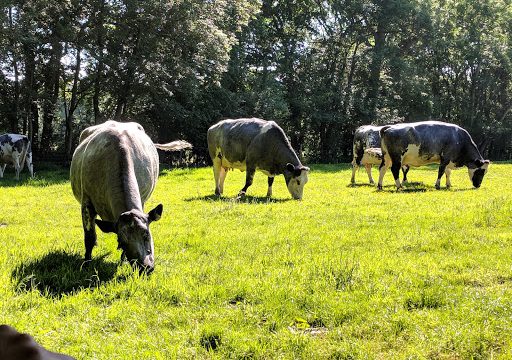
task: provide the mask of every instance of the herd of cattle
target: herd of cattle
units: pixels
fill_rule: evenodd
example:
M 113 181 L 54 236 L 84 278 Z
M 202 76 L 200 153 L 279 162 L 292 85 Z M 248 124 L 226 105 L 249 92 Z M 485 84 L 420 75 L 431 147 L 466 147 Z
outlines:
M 127 260 L 140 271 L 151 272 L 154 268 L 154 247 L 149 225 L 161 218 L 163 210 L 161 203 L 146 214 L 142 209 L 154 190 L 159 172 L 159 160 L 157 149 L 168 151 L 180 150 L 192 147 L 188 142 L 179 140 L 166 144 L 154 144 L 146 134 L 142 126 L 134 122 L 124 123 L 108 121 L 102 124 L 89 127 L 81 133 L 79 144 L 73 155 L 70 171 L 71 190 L 81 206 L 86 263 L 92 260 L 92 250 L 96 243 L 95 224 L 103 231 L 117 234 L 118 246 L 122 251 L 121 260 Z M 450 187 L 450 174 L 452 169 L 466 165 L 472 185 L 478 189 L 489 166 L 489 160 L 484 160 L 468 132 L 457 125 L 436 121 L 427 121 L 381 126 L 361 126 L 355 132 L 353 146 L 353 170 L 351 182 L 355 183 L 355 172 L 360 165 L 367 169 L 370 184 L 374 183 L 371 173 L 371 165 L 379 165 L 378 189 L 382 189 L 383 177 L 390 166 L 398 190 L 402 187 L 399 177 L 401 168 L 406 182 L 409 167 L 436 163 L 440 164 L 435 185 L 439 190 L 441 177 L 446 173 L 446 186 Z M 271 196 L 274 177 L 283 174 L 288 190 L 294 199 L 302 199 L 304 186 L 307 182 L 310 169 L 302 164 L 284 132 L 275 122 L 253 118 L 251 119 L 223 120 L 209 128 L 207 134 L 208 149 L 213 163 L 216 195 L 222 195 L 225 177 L 230 169 L 246 170 L 246 181 L 238 196 L 244 197 L 257 169 L 269 177 L 267 196 Z M 5 134 L 0 137 L 0 177 L 2 177 L 7 163 L 14 164 L 17 180 L 25 162 L 33 177 L 32 153 L 29 139 L 25 135 Z M 50 359 L 69 358 L 48 352 L 36 344 L 28 335 L 20 334 L 10 327 L 0 327 L 0 353 L 2 359 L 18 358 L 3 354 L 6 339 L 17 339 L 21 349 L 32 354 L 44 354 L 36 358 Z M 7 342 L 9 349 L 13 349 L 12 342 Z
M 96 225 L 104 232 L 117 234 L 119 247 L 122 251 L 122 257 L 141 270 L 151 272 L 154 267 L 154 247 L 149 225 L 162 217 L 163 207 L 161 203 L 146 214 L 143 206 L 154 190 L 159 172 L 159 160 L 157 149 L 172 151 L 193 147 L 188 142 L 179 140 L 166 144 L 154 144 L 145 132 L 142 126 L 134 122 L 122 123 L 114 121 L 108 121 L 102 124 L 89 127 L 81 133 L 79 144 L 73 155 L 70 171 L 70 178 L 73 194 L 81 205 L 86 261 L 92 260 L 92 250 L 96 243 Z M 353 170 L 351 182 L 355 183 L 355 171 L 360 166 L 365 166 L 372 184 L 371 165 L 380 165 L 378 189 L 382 189 L 382 180 L 389 166 L 399 190 L 402 186 L 398 176 L 402 168 L 405 182 L 409 167 L 436 163 L 440 164 L 435 185 L 439 190 L 441 177 L 446 173 L 446 186 L 450 187 L 450 173 L 453 168 L 466 166 L 474 187 L 479 188 L 489 165 L 489 160 L 484 160 L 468 132 L 457 125 L 436 121 L 426 121 L 382 126 L 361 126 L 355 131 L 353 147 Z M 268 176 L 267 196 L 271 196 L 274 177 L 283 174 L 288 190 L 294 199 L 302 199 L 304 186 L 307 182 L 310 169 L 302 164 L 284 132 L 275 122 L 253 118 L 221 121 L 209 128 L 207 134 L 208 149 L 213 163 L 216 195 L 222 195 L 225 177 L 230 169 L 246 170 L 246 181 L 238 196 L 243 197 L 251 185 L 256 169 Z M 7 163 L 14 163 L 17 179 L 25 161 L 33 176 L 31 147 L 27 137 L 22 135 L 7 134 L 0 137 L 0 162 L 1 176 Z

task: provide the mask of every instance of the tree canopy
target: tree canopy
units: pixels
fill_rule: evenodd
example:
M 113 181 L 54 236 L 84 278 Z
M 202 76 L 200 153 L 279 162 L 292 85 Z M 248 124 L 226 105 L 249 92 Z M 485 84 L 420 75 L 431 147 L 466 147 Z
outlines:
M 260 117 L 278 122 L 286 131 L 295 149 L 312 162 L 346 162 L 351 154 L 353 130 L 360 125 L 439 119 L 461 125 L 471 133 L 476 143 L 493 160 L 512 159 L 512 4 L 507 0 L 335 0 L 248 1 L 234 0 L 49 0 L 27 1 L 2 1 L 0 40 L 0 131 L 25 133 L 31 137 L 35 154 L 63 153 L 70 157 L 82 128 L 109 119 L 139 121 L 156 141 L 166 141 L 181 137 L 193 143 L 197 157 L 206 158 L 206 129 L 220 119 L 232 117 Z

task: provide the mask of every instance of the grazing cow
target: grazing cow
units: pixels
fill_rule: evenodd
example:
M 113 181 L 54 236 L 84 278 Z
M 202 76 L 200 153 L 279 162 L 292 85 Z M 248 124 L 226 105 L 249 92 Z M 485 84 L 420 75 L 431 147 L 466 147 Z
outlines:
M 446 174 L 446 184 L 448 188 L 451 186 L 450 179 L 451 170 L 458 167 L 467 166 L 470 180 L 475 188 L 480 187 L 482 180 L 488 169 L 489 160 L 484 160 L 468 132 L 464 129 L 456 125 L 437 121 L 426 121 L 422 122 L 398 124 L 383 127 L 380 132 L 382 140 L 382 150 L 384 158 L 381 165 L 378 188 L 382 190 L 382 181 L 387 168 L 391 166 L 391 170 L 393 174 L 397 188 L 400 189 L 399 174 L 400 166 L 405 163 L 412 166 L 420 166 L 439 162 L 438 177 L 435 185 L 436 189 L 440 189 L 440 180 L 443 174 Z
M 20 333 L 12 327 L 7 325 L 0 325 L 0 359 L 3 360 L 74 360 L 74 358 L 69 356 L 52 352 L 47 350 L 40 345 L 29 334 Z
M 235 168 L 243 171 L 247 170 L 245 186 L 239 191 L 239 196 L 245 196 L 248 187 L 252 184 L 255 171 L 259 170 L 268 176 L 268 197 L 272 196 L 272 184 L 276 175 L 283 174 L 289 191 L 294 199 L 302 199 L 304 186 L 308 179 L 309 168 L 302 165 L 286 136 L 284 132 L 275 122 L 254 118 L 248 119 L 224 120 L 208 128 L 207 137 L 209 153 L 213 162 L 213 167 L 215 182 L 215 195 L 222 195 L 224 181 L 228 170 Z
M 91 260 L 93 247 L 96 243 L 95 222 L 103 232 L 112 232 L 117 234 L 119 248 L 123 250 L 121 259 L 127 259 L 134 265 L 149 272 L 154 269 L 154 248 L 153 241 L 149 228 L 150 223 L 160 219 L 163 209 L 162 203 L 157 206 L 146 215 L 143 211 L 143 206 L 154 190 L 159 172 L 159 158 L 156 148 L 170 151 L 191 148 L 190 144 L 184 141 L 177 141 L 162 145 L 153 143 L 139 124 L 133 122 L 123 123 L 108 121 L 102 124 L 86 128 L 81 134 L 80 142 L 73 155 L 70 172 L 71 185 L 75 197 L 81 204 L 85 246 L 85 261 Z M 102 220 L 95 219 L 98 214 Z
M 32 153 L 30 141 L 27 136 L 18 134 L 4 134 L 0 136 L 0 178 L 3 178 L 3 176 L 6 166 L 11 163 L 14 165 L 16 173 L 16 179 L 19 180 L 21 170 L 23 169 L 24 163 L 26 163 L 30 173 L 31 177 L 33 177 Z
M 377 158 L 375 158 L 376 153 L 374 149 L 371 154 L 365 154 L 365 150 L 369 148 L 380 148 L 381 144 L 380 130 L 383 126 L 364 125 L 357 128 L 354 134 L 353 145 L 353 150 L 352 173 L 351 183 L 354 184 L 356 171 L 360 165 L 364 166 L 367 172 L 370 184 L 374 184 L 374 181 L 371 172 L 372 165 L 380 165 L 381 161 L 376 162 Z M 406 182 L 409 169 L 407 165 L 402 166 L 403 176 L 403 181 Z

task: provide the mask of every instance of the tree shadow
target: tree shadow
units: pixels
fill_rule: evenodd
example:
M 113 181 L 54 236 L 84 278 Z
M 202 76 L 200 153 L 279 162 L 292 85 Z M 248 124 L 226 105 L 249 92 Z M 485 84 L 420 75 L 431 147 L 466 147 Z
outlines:
M 85 289 L 96 288 L 113 279 L 119 263 L 105 261 L 104 259 L 108 254 L 95 258 L 90 263 L 85 263 L 83 257 L 78 254 L 69 254 L 61 250 L 51 252 L 45 255 L 40 259 L 27 263 L 23 263 L 17 266 L 11 273 L 11 277 L 16 287 L 18 293 L 30 291 L 34 289 L 38 290 L 43 296 L 50 297 L 61 297 L 65 295 L 78 292 Z
M 245 197 L 241 198 L 237 196 L 232 198 L 210 194 L 210 195 L 191 197 L 183 200 L 187 202 L 198 201 L 209 201 L 231 203 L 253 203 L 257 204 L 266 203 L 282 203 L 294 200 L 290 198 L 288 199 L 276 198 L 262 197 L 246 195 Z

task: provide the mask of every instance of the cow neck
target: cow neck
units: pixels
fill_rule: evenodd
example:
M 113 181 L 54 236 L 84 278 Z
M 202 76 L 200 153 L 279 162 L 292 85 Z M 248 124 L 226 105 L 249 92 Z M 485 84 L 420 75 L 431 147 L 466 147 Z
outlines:
M 142 212 L 142 204 L 137 179 L 135 173 L 134 164 L 132 159 L 130 149 L 122 149 L 119 163 L 120 169 L 120 184 L 122 196 L 118 197 L 115 203 L 115 212 L 117 216 L 125 212 L 136 209 Z
M 291 146 L 287 140 L 277 152 L 277 157 L 279 158 L 279 162 L 282 166 L 286 167 L 286 164 L 290 163 L 295 166 L 298 167 L 302 166 L 302 165 L 297 155 Z
M 465 165 L 467 165 L 475 161 L 476 160 L 482 160 L 483 162 L 483 158 L 476 145 L 469 134 L 466 134 L 467 138 L 465 142 L 466 142 L 465 161 Z

